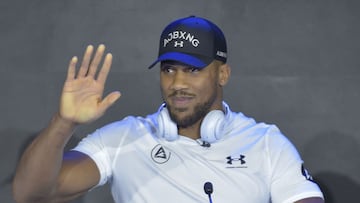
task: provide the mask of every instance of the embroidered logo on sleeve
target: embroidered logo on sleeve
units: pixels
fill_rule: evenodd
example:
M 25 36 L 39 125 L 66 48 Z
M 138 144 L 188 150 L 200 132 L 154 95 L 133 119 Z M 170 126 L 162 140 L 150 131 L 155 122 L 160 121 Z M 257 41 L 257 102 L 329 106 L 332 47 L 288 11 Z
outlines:
M 303 164 L 302 163 L 301 170 L 301 171 L 303 175 L 307 180 L 312 181 L 313 181 L 313 178 L 305 168 Z

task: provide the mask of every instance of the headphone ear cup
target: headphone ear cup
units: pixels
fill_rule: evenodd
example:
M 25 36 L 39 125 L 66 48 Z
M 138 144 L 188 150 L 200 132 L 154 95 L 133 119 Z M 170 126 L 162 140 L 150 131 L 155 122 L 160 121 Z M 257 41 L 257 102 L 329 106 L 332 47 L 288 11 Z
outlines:
M 159 136 L 164 138 L 169 141 L 173 141 L 177 139 L 178 137 L 178 131 L 177 126 L 171 119 L 169 115 L 169 113 L 166 107 L 165 107 L 161 109 L 159 114 L 157 118 L 159 128 L 158 130 L 158 134 Z
M 217 140 L 221 139 L 222 135 L 223 125 L 225 117 L 225 114 L 220 110 L 213 110 L 208 113 L 204 118 L 201 124 L 200 133 L 201 131 L 201 139 L 204 141 L 211 143 L 215 142 Z

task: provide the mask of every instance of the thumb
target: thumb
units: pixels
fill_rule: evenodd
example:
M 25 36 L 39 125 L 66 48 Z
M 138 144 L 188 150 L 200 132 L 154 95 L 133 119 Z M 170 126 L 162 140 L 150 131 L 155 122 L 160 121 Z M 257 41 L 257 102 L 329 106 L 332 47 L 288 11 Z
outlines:
M 119 91 L 115 91 L 113 92 L 112 92 L 105 97 L 100 104 L 100 109 L 101 107 L 104 111 L 112 105 L 120 98 L 121 94 Z

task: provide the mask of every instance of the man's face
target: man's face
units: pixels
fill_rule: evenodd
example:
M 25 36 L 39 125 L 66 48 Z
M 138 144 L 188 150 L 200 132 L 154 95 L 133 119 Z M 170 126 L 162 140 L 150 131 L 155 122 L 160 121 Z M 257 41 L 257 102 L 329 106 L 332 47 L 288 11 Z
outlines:
M 171 119 L 176 122 L 179 128 L 185 128 L 191 126 L 202 119 L 209 111 L 223 107 L 221 106 L 222 99 L 221 88 L 219 84 L 219 68 L 220 64 L 216 62 L 210 64 L 201 70 L 184 64 L 172 61 L 165 61 L 161 63 L 160 77 L 161 83 L 161 92 L 170 114 Z

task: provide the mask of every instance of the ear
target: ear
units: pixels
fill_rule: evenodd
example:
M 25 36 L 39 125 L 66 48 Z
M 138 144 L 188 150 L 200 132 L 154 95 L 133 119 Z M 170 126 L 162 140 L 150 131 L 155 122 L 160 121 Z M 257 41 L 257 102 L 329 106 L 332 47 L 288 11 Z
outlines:
M 230 77 L 231 73 L 231 69 L 229 65 L 225 63 L 225 64 L 220 65 L 219 70 L 219 85 L 222 86 L 226 85 Z

